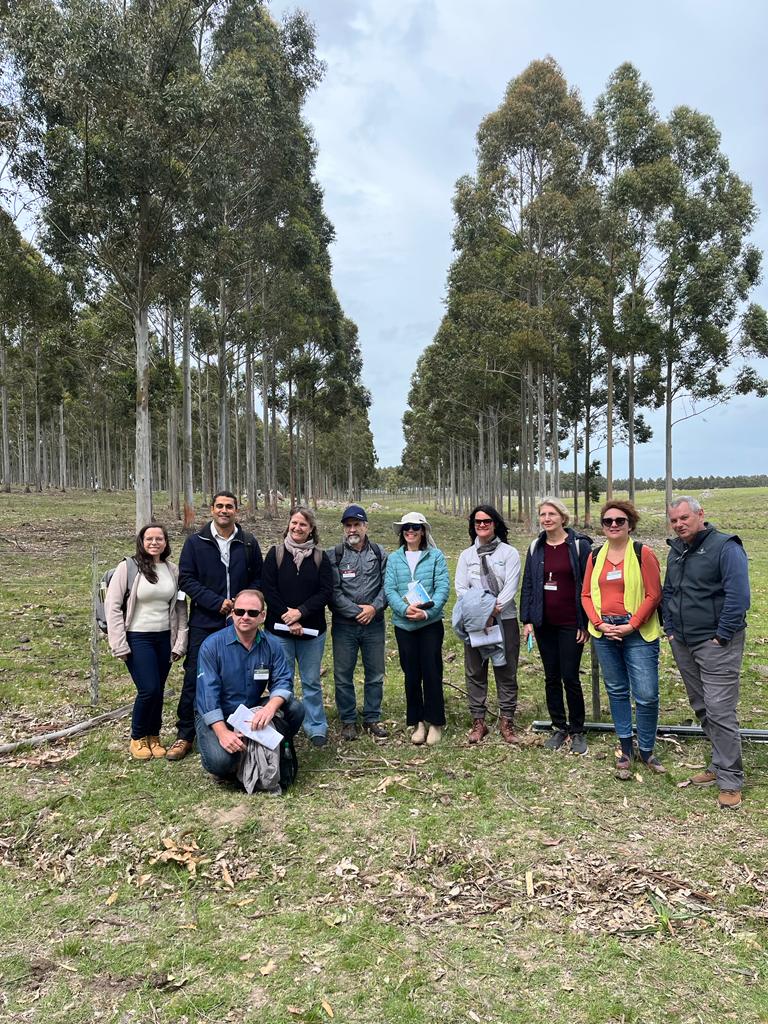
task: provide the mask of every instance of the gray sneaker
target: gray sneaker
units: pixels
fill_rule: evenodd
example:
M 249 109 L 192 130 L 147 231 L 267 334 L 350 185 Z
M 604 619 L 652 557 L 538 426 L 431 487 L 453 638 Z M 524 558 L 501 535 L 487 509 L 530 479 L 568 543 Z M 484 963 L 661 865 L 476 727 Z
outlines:
M 571 751 L 575 754 L 587 754 L 588 748 L 585 734 L 581 732 L 573 734 L 571 738 Z
M 563 746 L 567 739 L 567 732 L 559 729 L 552 733 L 548 739 L 543 744 L 544 748 L 550 750 L 554 751 L 559 749 Z

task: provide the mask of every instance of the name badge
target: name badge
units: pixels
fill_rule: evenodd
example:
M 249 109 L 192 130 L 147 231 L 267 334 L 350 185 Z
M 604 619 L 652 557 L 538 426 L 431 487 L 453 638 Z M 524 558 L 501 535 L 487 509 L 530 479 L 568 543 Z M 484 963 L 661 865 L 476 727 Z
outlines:
M 343 570 L 341 573 L 341 578 L 345 580 L 350 580 L 356 578 L 356 571 L 352 570 Z
M 544 583 L 544 591 L 557 591 L 558 587 L 557 583 Z
M 606 574 L 606 580 L 611 581 L 618 580 L 622 579 L 622 572 L 619 568 L 614 570 L 610 571 Z
M 254 681 L 259 682 L 264 682 L 269 680 L 269 674 L 270 676 L 269 668 L 265 667 L 258 667 L 254 669 L 253 676 Z

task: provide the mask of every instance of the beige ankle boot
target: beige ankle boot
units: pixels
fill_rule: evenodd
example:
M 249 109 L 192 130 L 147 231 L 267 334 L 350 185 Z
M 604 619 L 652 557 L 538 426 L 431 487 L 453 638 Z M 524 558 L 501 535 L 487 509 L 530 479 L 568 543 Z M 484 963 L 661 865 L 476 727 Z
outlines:
M 439 726 L 430 724 L 426 740 L 426 744 L 430 746 L 434 746 L 440 743 L 442 738 L 442 726 Z
M 415 745 L 423 745 L 427 739 L 427 728 L 425 722 L 419 722 L 411 736 L 411 742 Z

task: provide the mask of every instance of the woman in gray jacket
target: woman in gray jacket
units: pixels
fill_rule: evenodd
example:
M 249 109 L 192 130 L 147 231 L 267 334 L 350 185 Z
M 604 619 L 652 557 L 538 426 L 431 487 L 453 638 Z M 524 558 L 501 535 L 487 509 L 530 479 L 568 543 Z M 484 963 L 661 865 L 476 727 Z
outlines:
M 477 588 L 495 597 L 487 626 L 498 625 L 502 631 L 503 657 L 491 659 L 468 641 L 464 644 L 465 670 L 470 712 L 473 722 L 468 738 L 470 743 L 480 743 L 489 732 L 486 722 L 488 682 L 488 661 L 492 660 L 501 715 L 500 730 L 503 739 L 508 743 L 518 742 L 514 721 L 517 703 L 517 667 L 519 654 L 520 636 L 515 600 L 520 574 L 520 558 L 517 550 L 507 543 L 508 527 L 493 505 L 482 504 L 473 509 L 469 516 L 468 527 L 472 545 L 460 553 L 455 575 L 457 602 L 469 590 Z
M 134 759 L 144 761 L 165 756 L 166 751 L 159 739 L 165 682 L 172 662 L 185 655 L 187 641 L 187 613 L 184 595 L 178 591 L 178 568 L 168 560 L 171 551 L 167 531 L 161 524 L 149 523 L 140 530 L 136 540 L 136 554 L 130 559 L 124 559 L 115 570 L 106 593 L 105 606 L 109 643 L 113 655 L 125 661 L 137 690 L 133 711 L 129 752 Z

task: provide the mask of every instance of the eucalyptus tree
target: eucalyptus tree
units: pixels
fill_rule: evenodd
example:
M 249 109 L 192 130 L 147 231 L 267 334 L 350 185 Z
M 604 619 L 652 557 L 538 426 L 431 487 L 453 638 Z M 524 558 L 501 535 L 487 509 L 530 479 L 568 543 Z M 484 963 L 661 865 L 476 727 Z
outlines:
M 757 213 L 750 187 L 733 172 L 720 146 L 720 136 L 712 119 L 685 106 L 675 108 L 668 121 L 672 144 L 672 155 L 678 176 L 668 209 L 656 225 L 655 242 L 661 257 L 655 292 L 660 343 L 654 363 L 659 403 L 665 410 L 665 486 L 667 501 L 671 500 L 673 483 L 673 425 L 739 393 L 767 394 L 768 384 L 749 363 L 751 357 L 768 355 L 764 310 L 746 302 L 760 275 L 761 253 L 747 241 Z M 675 418 L 675 402 L 682 403 L 682 412 Z
M 655 218 L 668 201 L 674 178 L 674 169 L 670 159 L 670 138 L 653 105 L 652 91 L 632 64 L 624 63 L 613 72 L 604 91 L 596 101 L 593 121 L 595 150 L 592 157 L 602 200 L 602 206 L 597 235 L 602 253 L 605 303 L 600 320 L 601 335 L 606 354 L 606 470 L 608 497 L 612 494 L 615 415 L 614 365 L 617 358 L 626 358 L 625 392 L 627 412 L 626 427 L 629 451 L 630 484 L 634 476 L 635 436 L 635 360 L 641 345 L 630 329 L 638 321 L 633 313 L 648 276 L 654 272 L 651 253 Z M 617 306 L 627 294 L 630 298 L 628 311 L 624 308 L 624 331 L 619 327 Z
M 45 247 L 69 274 L 88 275 L 95 288 L 113 281 L 133 319 L 136 368 L 135 479 L 137 525 L 151 518 L 149 386 L 149 309 L 178 265 L 178 220 L 206 143 L 203 100 L 204 86 L 197 57 L 196 32 L 207 4 L 192 0 L 20 0 L 3 23 L 3 43 L 10 55 L 19 90 L 15 113 L 20 143 L 14 164 L 15 173 L 39 200 Z

